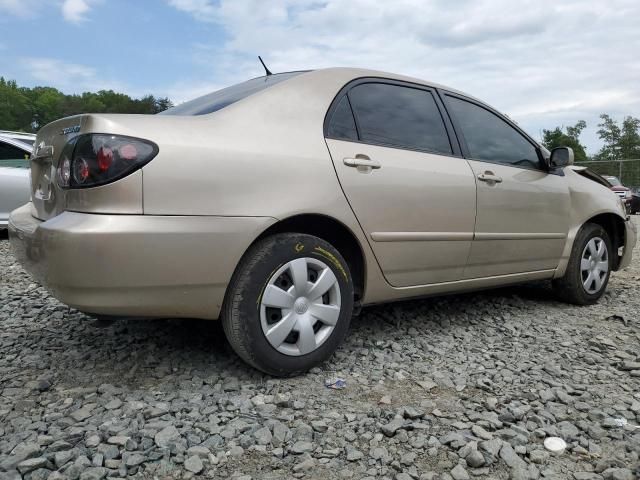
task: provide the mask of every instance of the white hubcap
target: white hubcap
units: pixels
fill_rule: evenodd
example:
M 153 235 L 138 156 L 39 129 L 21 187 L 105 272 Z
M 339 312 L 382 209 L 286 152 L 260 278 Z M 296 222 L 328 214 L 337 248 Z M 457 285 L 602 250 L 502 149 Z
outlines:
M 593 237 L 587 244 L 584 249 L 582 254 L 580 267 L 583 286 L 586 292 L 590 294 L 598 293 L 603 287 L 609 271 L 609 263 L 607 246 L 603 239 L 599 237 Z
M 277 270 L 268 281 L 260 301 L 260 316 L 263 333 L 271 346 L 281 353 L 292 356 L 307 355 L 321 346 L 332 333 L 339 318 L 341 307 L 340 288 L 336 277 L 331 269 L 323 262 L 314 258 L 304 257 L 290 261 Z

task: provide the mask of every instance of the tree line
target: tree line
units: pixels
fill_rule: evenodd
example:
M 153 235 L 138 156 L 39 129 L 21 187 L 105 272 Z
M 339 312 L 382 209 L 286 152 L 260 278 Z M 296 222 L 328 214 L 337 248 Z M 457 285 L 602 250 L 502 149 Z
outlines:
M 114 113 L 155 114 L 174 106 L 168 98 L 160 98 L 149 95 L 136 99 L 124 94 L 115 92 L 111 90 L 101 90 L 97 92 L 87 92 L 80 94 L 67 95 L 52 87 L 21 87 L 13 80 L 7 80 L 0 76 L 0 130 L 11 130 L 29 132 L 35 132 L 40 128 L 50 122 L 63 117 L 84 113 Z
M 590 160 L 607 161 L 614 161 L 628 159 L 640 159 L 640 119 L 630 116 L 626 117 L 619 123 L 607 114 L 601 114 L 597 133 L 603 144 L 600 151 L 591 156 L 587 155 L 585 146 L 580 143 L 580 133 L 588 126 L 584 120 L 580 120 L 574 126 L 558 127 L 552 130 L 543 130 L 542 143 L 548 150 L 560 146 L 570 146 L 574 151 L 576 164 Z

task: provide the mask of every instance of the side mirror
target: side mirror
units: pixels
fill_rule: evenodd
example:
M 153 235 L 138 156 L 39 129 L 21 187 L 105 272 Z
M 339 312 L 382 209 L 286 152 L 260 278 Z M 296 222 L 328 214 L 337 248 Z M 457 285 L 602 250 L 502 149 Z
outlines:
M 574 154 L 573 150 L 569 147 L 556 147 L 551 152 L 550 159 L 549 163 L 551 168 L 562 168 L 574 164 Z

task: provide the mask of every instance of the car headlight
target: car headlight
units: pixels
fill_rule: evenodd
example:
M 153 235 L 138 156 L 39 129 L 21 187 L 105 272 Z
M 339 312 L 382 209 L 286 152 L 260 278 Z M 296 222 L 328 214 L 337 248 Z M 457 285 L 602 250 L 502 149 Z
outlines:
M 632 196 L 632 194 L 630 190 L 627 190 L 625 193 L 625 198 L 630 199 Z

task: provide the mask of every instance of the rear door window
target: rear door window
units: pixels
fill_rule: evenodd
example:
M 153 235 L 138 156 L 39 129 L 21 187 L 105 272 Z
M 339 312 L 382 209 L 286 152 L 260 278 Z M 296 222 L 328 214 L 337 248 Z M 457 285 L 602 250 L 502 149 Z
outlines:
M 360 140 L 364 142 L 411 149 L 423 150 L 448 155 L 452 154 L 452 149 L 443 119 L 432 93 L 422 89 L 383 83 L 365 83 L 354 86 L 348 93 L 358 127 Z
M 348 98 L 344 95 L 333 111 L 330 119 L 327 134 L 331 138 L 345 140 L 350 140 L 354 141 L 358 140 L 358 136 L 355 122 Z
M 540 161 L 535 147 L 519 132 L 505 121 L 490 111 L 475 104 L 458 98 L 447 95 L 447 107 L 455 117 L 460 127 L 470 155 L 472 159 L 488 161 L 529 168 L 540 168 Z

